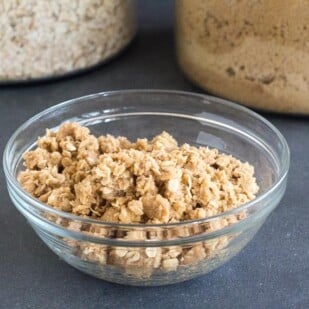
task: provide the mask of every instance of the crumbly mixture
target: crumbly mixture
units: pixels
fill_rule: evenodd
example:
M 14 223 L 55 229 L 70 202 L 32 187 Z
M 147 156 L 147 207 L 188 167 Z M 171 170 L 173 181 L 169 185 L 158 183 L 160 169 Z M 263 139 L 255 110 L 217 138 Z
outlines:
M 227 211 L 253 199 L 258 190 L 254 175 L 254 168 L 247 163 L 243 163 L 229 155 L 221 154 L 215 149 L 199 148 L 186 144 L 179 146 L 174 138 L 165 131 L 151 140 L 141 139 L 131 142 L 126 137 L 116 137 L 109 135 L 97 137 L 91 135 L 89 129 L 74 123 L 64 123 L 57 132 L 47 130 L 46 135 L 38 139 L 38 147 L 24 155 L 26 170 L 20 173 L 19 180 L 24 188 L 35 197 L 55 208 L 81 216 L 87 216 L 107 222 L 132 223 L 168 223 L 207 217 Z
M 215 149 L 196 147 L 185 144 L 179 146 L 174 138 L 164 131 L 151 140 L 137 139 L 134 143 L 123 137 L 116 137 L 109 135 L 97 137 L 91 135 L 89 129 L 76 123 L 65 123 L 56 131 L 47 130 L 46 135 L 38 139 L 36 150 L 25 153 L 24 158 L 25 170 L 20 173 L 18 178 L 24 189 L 43 202 L 57 209 L 80 216 L 92 218 L 107 222 L 152 224 L 157 223 L 169 223 L 208 217 L 227 211 L 253 199 L 258 191 L 253 168 L 250 164 L 242 162 L 229 155 L 220 153 Z M 70 240 L 66 243 L 76 249 L 81 258 L 91 262 L 122 267 L 128 275 L 149 277 L 155 269 L 170 271 L 176 270 L 180 265 L 190 265 L 212 256 L 226 245 L 230 239 L 226 236 L 217 239 L 184 247 L 144 248 L 109 247 L 101 245 Z M 129 240 L 166 239 L 189 236 L 195 231 L 186 229 L 160 235 L 151 234 L 141 231 L 128 232 L 123 238 Z M 59 223 L 70 229 L 96 236 L 105 237 L 109 232 L 104 228 L 63 221 Z M 214 221 L 204 228 L 208 231 L 214 231 L 239 221 L 245 216 L 234 216 Z M 58 218 L 49 218 L 57 223 Z
M 177 34 L 178 54 L 180 65 L 188 76 L 199 85 L 216 94 L 245 104 L 253 107 L 282 112 L 309 114 L 309 28 L 308 24 L 309 16 L 309 2 L 305 0 L 296 1 L 266 0 L 253 1 L 241 0 L 237 1 L 213 0 L 177 0 Z
M 132 38 L 135 32 L 134 1 L 129 0 L 8 0 L 0 0 L 0 80 L 20 80 L 58 75 L 68 72 L 89 67 L 110 57 L 123 48 Z

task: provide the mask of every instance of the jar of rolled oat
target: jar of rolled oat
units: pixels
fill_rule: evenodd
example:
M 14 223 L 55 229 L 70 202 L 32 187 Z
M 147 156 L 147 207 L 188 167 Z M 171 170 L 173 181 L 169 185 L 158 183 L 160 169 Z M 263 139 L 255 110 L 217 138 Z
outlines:
M 177 41 L 178 59 L 181 67 L 187 76 L 197 84 L 208 91 L 220 96 L 254 107 L 267 110 L 289 113 L 309 114 L 309 1 L 305 0 L 296 1 L 292 0 L 255 0 L 251 1 L 245 0 L 176 0 L 177 34 Z
M 95 65 L 106 61 L 123 49 L 132 39 L 136 31 L 136 24 L 134 0 L 36 0 L 1 0 L 0 8 L 0 82 L 25 80 L 59 76 L 91 67 Z

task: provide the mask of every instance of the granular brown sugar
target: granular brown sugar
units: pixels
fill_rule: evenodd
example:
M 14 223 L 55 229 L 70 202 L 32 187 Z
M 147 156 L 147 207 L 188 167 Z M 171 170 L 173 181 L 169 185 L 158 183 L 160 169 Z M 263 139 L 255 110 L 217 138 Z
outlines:
M 250 1 L 244 0 L 235 1 L 231 0 L 176 0 L 177 18 L 177 45 L 179 62 L 182 68 L 189 78 L 205 89 L 220 96 L 258 108 L 281 112 L 309 114 L 309 2 L 305 0 L 296 1 L 292 0 L 254 0 Z

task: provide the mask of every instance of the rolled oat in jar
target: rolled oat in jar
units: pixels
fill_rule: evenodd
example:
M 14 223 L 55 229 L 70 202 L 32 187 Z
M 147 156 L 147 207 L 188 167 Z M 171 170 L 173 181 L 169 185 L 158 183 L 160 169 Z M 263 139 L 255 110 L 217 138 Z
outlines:
M 290 113 L 309 114 L 309 0 L 303 0 L 258 0 L 237 0 L 176 0 L 177 30 L 177 47 L 179 63 L 186 75 L 197 84 L 212 93 L 250 106 L 266 110 Z
M 0 8 L 0 82 L 33 79 L 58 76 L 90 67 L 105 61 L 115 55 L 131 41 L 136 31 L 134 0 L 9 0 L 1 0 Z

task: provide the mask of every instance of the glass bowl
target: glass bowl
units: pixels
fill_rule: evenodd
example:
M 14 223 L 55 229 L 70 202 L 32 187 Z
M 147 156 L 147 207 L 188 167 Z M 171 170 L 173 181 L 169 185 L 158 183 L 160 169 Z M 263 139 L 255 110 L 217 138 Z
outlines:
M 184 281 L 207 273 L 223 264 L 238 253 L 252 238 L 272 211 L 277 206 L 285 191 L 289 164 L 289 150 L 285 139 L 277 129 L 262 117 L 248 109 L 223 100 L 208 96 L 180 91 L 145 90 L 129 90 L 125 91 L 105 92 L 75 99 L 59 104 L 40 113 L 23 124 L 9 140 L 5 149 L 3 162 L 9 194 L 16 207 L 26 218 L 36 232 L 49 248 L 69 264 L 86 273 L 105 280 L 123 284 L 144 286 L 169 284 Z M 17 179 L 18 173 L 23 169 L 22 156 L 24 152 L 34 148 L 38 136 L 44 135 L 46 128 L 56 129 L 63 121 L 73 121 L 89 127 L 94 135 L 108 134 L 122 135 L 132 139 L 143 137 L 150 138 L 164 130 L 170 133 L 181 143 L 188 143 L 192 145 L 214 147 L 243 161 L 247 161 L 255 167 L 257 181 L 260 188 L 258 196 L 252 201 L 232 210 L 219 215 L 202 219 L 177 223 L 148 225 L 138 224 L 118 224 L 80 217 L 54 209 L 34 198 L 23 190 Z

